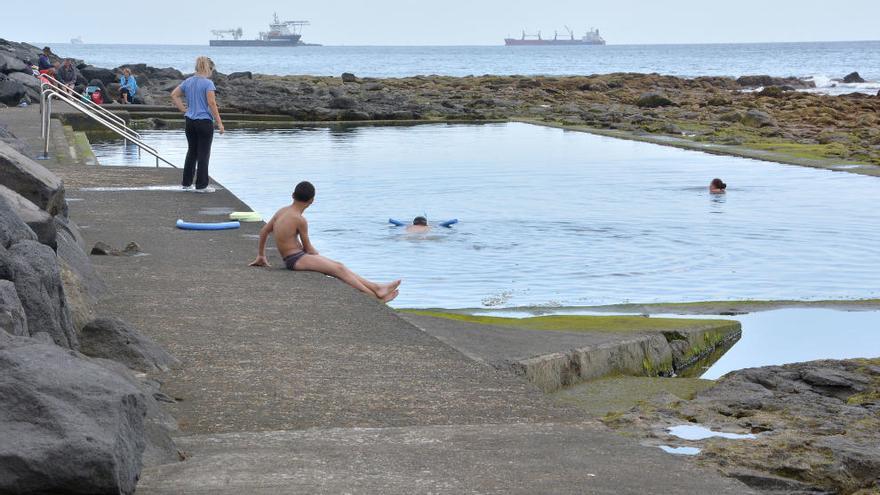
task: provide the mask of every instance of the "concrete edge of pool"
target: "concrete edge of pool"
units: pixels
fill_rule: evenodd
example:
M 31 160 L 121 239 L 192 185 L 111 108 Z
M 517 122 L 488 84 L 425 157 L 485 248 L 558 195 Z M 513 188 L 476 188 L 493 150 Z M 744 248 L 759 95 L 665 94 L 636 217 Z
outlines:
M 547 394 L 578 383 L 615 375 L 638 376 L 673 376 L 682 373 L 711 356 L 719 356 L 741 337 L 741 324 L 731 320 L 709 320 L 645 318 L 638 316 L 562 316 L 519 319 L 472 316 L 450 313 L 422 311 L 400 311 L 400 316 L 425 332 L 435 337 L 477 361 L 501 370 L 508 370 L 534 384 Z

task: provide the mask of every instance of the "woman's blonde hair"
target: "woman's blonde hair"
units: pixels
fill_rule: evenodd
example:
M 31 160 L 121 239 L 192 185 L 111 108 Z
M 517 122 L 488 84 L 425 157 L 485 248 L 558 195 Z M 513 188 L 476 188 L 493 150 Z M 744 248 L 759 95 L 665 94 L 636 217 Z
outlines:
M 197 73 L 204 75 L 209 75 L 213 74 L 215 68 L 215 64 L 209 57 L 205 56 L 199 56 L 196 60 L 195 69 Z
M 124 68 L 123 70 L 123 74 L 126 76 L 131 76 L 131 72 L 130 68 Z

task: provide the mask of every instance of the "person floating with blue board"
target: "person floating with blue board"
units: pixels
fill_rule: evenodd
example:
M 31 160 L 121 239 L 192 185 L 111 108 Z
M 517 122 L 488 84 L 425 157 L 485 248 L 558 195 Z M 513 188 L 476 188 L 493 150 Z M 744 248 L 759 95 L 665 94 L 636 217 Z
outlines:
M 293 193 L 293 203 L 279 210 L 260 231 L 258 254 L 250 266 L 263 267 L 270 266 L 265 255 L 265 246 L 269 235 L 273 234 L 278 249 L 288 270 L 305 271 L 314 271 L 335 277 L 370 296 L 387 303 L 397 297 L 401 279 L 385 284 L 380 284 L 364 279 L 349 269 L 343 264 L 320 255 L 311 243 L 308 233 L 308 223 L 303 215 L 305 210 L 314 202 L 315 188 L 311 183 L 305 181 L 298 184 Z
M 424 216 L 417 216 L 409 226 L 404 222 L 393 219 L 389 219 L 389 223 L 397 227 L 406 227 L 406 233 L 424 233 L 429 232 L 431 228 L 426 217 Z M 438 225 L 445 228 L 449 228 L 458 223 L 457 219 L 440 222 Z

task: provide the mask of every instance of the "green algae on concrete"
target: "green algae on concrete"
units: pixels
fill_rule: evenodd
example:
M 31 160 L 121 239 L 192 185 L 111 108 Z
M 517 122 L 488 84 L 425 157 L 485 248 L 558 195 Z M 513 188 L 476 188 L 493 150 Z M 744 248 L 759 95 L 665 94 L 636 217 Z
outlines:
M 630 409 L 645 400 L 662 393 L 669 393 L 681 399 L 690 400 L 698 392 L 714 386 L 714 381 L 695 378 L 635 377 L 627 376 L 611 376 L 569 387 L 554 393 L 551 397 L 564 404 L 574 406 L 594 417 L 602 417 L 610 414 L 621 413 Z
M 738 324 L 734 321 L 711 319 L 650 318 L 642 316 L 594 316 L 572 315 L 545 316 L 526 318 L 510 318 L 462 314 L 431 310 L 402 310 L 412 314 L 451 319 L 471 323 L 536 330 L 579 332 L 641 333 L 648 332 L 668 332 L 715 329 L 722 330 Z
M 718 349 L 738 340 L 741 334 L 741 326 L 737 321 L 687 319 L 651 318 L 640 316 L 547 316 L 517 319 L 449 313 L 435 310 L 408 310 L 404 313 L 423 319 L 461 322 L 460 332 L 474 332 L 468 328 L 486 326 L 486 331 L 547 333 L 547 340 L 559 339 L 558 334 L 572 334 L 602 336 L 602 341 L 579 347 L 566 347 L 510 362 L 505 365 L 548 393 L 569 385 L 613 375 L 644 376 L 672 376 L 710 356 Z

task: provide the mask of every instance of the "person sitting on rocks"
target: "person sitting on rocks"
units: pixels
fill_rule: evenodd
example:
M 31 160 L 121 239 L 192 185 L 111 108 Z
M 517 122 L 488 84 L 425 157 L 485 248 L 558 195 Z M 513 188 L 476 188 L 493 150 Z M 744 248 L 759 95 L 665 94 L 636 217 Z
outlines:
M 37 66 L 38 68 L 38 73 L 41 75 L 47 75 L 53 77 L 55 76 L 55 68 L 54 64 L 50 61 L 51 49 L 47 46 L 43 48 L 42 52 L 39 57 Z M 45 79 L 40 79 L 45 82 Z
M 77 69 L 73 64 L 71 59 L 67 58 L 58 69 L 57 74 L 57 78 L 62 85 L 72 91 L 74 89 L 77 79 Z
M 320 255 L 311 243 L 308 233 L 308 223 L 303 214 L 306 209 L 314 202 L 315 188 L 310 182 L 303 181 L 297 185 L 293 193 L 293 203 L 279 210 L 260 231 L 258 254 L 256 258 L 249 266 L 262 267 L 270 266 L 265 255 L 265 247 L 269 234 L 274 234 L 276 245 L 288 270 L 305 271 L 313 271 L 334 277 L 374 298 L 387 303 L 397 297 L 401 280 L 383 284 L 374 283 L 361 277 L 353 272 L 343 264 Z
M 130 68 L 124 68 L 119 80 L 120 88 L 121 103 L 126 104 L 135 103 L 138 87 L 136 79 L 132 74 Z
M 711 181 L 709 188 L 709 192 L 712 194 L 725 194 L 727 186 L 720 178 L 716 178 Z
M 428 224 L 427 218 L 421 216 L 417 216 L 413 221 L 412 225 L 406 226 L 406 233 L 425 233 L 431 230 L 431 228 Z

